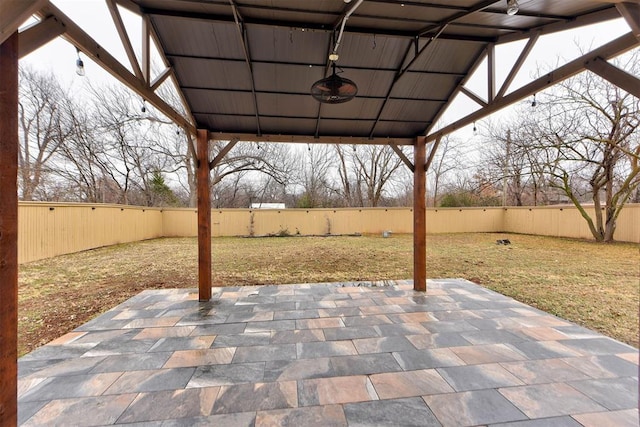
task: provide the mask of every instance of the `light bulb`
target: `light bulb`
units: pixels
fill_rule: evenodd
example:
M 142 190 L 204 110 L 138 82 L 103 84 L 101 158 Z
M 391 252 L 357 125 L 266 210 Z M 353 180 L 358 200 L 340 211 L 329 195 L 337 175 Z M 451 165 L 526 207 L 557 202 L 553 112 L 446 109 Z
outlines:
M 78 56 L 78 58 L 76 61 L 76 74 L 79 76 L 85 76 L 85 71 L 83 62 Z
M 519 9 L 519 5 L 517 0 L 507 0 L 507 9 L 506 13 L 511 16 L 512 16 L 518 13 Z

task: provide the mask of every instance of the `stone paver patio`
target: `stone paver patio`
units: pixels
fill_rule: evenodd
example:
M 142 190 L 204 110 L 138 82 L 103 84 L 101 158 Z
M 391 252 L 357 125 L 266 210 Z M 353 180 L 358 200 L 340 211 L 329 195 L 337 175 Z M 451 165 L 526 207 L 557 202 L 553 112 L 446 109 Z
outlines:
M 409 281 L 215 288 L 212 302 L 199 303 L 194 289 L 146 291 L 53 342 L 19 359 L 19 422 L 23 425 L 91 425 L 342 426 L 638 426 L 638 353 L 636 349 L 463 280 L 429 280 L 427 295 L 413 291 Z

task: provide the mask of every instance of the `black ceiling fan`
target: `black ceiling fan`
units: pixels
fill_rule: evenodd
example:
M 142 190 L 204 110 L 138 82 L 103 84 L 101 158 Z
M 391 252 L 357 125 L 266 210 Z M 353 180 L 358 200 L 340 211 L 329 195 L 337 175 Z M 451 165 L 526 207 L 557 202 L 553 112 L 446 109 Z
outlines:
M 334 104 L 343 103 L 349 101 L 355 97 L 358 91 L 357 85 L 351 80 L 338 76 L 336 72 L 336 65 L 335 62 L 332 64 L 333 72 L 330 76 L 317 81 L 311 86 L 311 95 L 318 101 L 323 103 Z

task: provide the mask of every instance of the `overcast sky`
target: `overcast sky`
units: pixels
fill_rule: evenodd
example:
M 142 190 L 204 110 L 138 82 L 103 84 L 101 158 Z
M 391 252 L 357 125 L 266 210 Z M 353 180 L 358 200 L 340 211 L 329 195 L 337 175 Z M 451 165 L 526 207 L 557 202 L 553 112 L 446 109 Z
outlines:
M 585 49 L 597 47 L 629 31 L 625 20 L 620 19 L 577 30 L 558 33 L 540 38 L 511 87 L 516 88 L 531 81 L 538 74 L 539 70 L 547 70 L 559 61 L 563 63 L 580 56 L 580 47 Z M 26 64 L 37 69 L 50 70 L 63 82 L 80 93 L 84 78 L 93 84 L 100 84 L 116 82 L 109 74 L 81 54 L 85 64 L 86 76 L 81 78 L 75 74 L 76 51 L 72 45 L 58 38 L 21 60 L 21 64 Z M 54 0 L 53 3 L 78 24 L 97 41 L 125 65 L 129 67 L 128 61 L 110 17 L 108 10 L 103 0 Z M 526 41 L 522 41 L 507 45 L 498 46 L 496 50 L 498 88 Z M 450 122 L 471 112 L 478 107 L 476 103 L 461 95 L 448 111 L 443 120 Z M 136 15 L 120 9 L 135 50 L 139 52 L 141 28 L 139 20 Z M 467 85 L 472 90 L 481 95 L 486 95 L 486 67 L 481 67 Z M 471 129 L 465 129 L 456 134 L 464 140 L 472 137 Z M 509 114 L 507 109 L 501 114 Z

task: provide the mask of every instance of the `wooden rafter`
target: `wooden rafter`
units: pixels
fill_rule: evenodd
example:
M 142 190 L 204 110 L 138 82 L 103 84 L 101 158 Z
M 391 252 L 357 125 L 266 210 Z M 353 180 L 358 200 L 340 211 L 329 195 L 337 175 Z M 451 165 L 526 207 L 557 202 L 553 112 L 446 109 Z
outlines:
M 210 170 L 214 168 L 220 163 L 233 147 L 237 144 L 238 140 L 231 140 L 225 145 L 215 157 L 215 158 L 210 161 L 209 164 L 209 168 Z
M 640 43 L 631 32 L 626 34 L 570 62 L 522 87 L 501 98 L 495 100 L 487 106 L 476 111 L 437 131 L 426 136 L 427 141 L 431 141 L 457 130 L 489 115 L 524 98 L 536 93 L 585 70 L 587 64 L 597 58 L 610 58 L 621 54 L 640 44 Z
M 617 3 L 616 7 L 621 16 L 626 20 L 635 36 L 640 40 L 640 4 L 629 2 L 623 2 L 621 3 Z
M 460 86 L 460 92 L 461 92 L 472 100 L 478 104 L 483 107 L 487 105 L 489 103 L 480 96 L 466 87 L 462 86 L 461 88 Z
M 496 83 L 496 77 L 495 73 L 496 69 L 495 44 L 491 43 L 487 45 L 487 98 L 488 102 L 492 102 L 495 98 L 496 92 L 495 93 Z
M 65 32 L 65 27 L 54 17 L 49 17 L 45 19 L 37 22 L 20 31 L 19 36 L 19 54 L 20 58 L 24 57 Z
M 2 0 L 0 3 L 0 44 L 4 42 L 8 37 L 12 36 L 27 19 L 47 4 L 49 0 Z
M 141 57 L 142 79 L 147 87 L 150 87 L 151 73 L 151 57 L 151 48 L 150 41 L 151 43 L 150 30 L 151 26 L 150 19 L 147 15 L 142 15 L 141 38 L 142 49 L 141 50 Z
M 608 81 L 638 98 L 640 98 L 640 79 L 613 65 L 601 58 L 598 57 L 586 63 L 586 68 Z
M 495 44 L 502 44 L 530 38 L 533 34 L 544 35 L 569 30 L 588 25 L 600 23 L 604 21 L 615 19 L 621 17 L 616 8 L 612 7 L 577 17 L 560 21 L 547 25 L 535 30 L 519 31 L 507 34 L 498 38 Z
M 463 90 L 464 86 L 475 72 L 487 55 L 487 51 L 485 48 L 476 58 L 466 77 L 463 78 L 456 87 L 451 94 L 448 99 L 453 101 L 457 95 Z M 446 111 L 451 104 L 451 101 L 442 106 L 435 116 L 432 123 L 426 128 L 425 133 L 428 134 L 432 128 L 439 120 Z
M 186 118 L 172 107 L 152 90 L 145 81 L 139 79 L 124 66 L 83 30 L 62 12 L 52 4 L 47 4 L 38 13 L 43 19 L 53 15 L 65 28 L 65 32 L 62 37 L 78 48 L 121 82 L 136 92 L 157 109 L 187 131 L 195 135 L 195 127 L 190 120 Z
M 295 143 L 308 144 L 334 144 L 357 145 L 387 145 L 391 143 L 398 145 L 414 145 L 415 138 L 398 138 L 380 137 L 376 138 L 360 137 L 324 136 L 317 138 L 313 136 L 303 135 L 282 135 L 264 134 L 260 135 L 239 133 L 211 132 L 211 140 L 235 140 L 251 142 Z
M 421 37 L 428 37 L 426 43 L 416 52 L 411 60 L 409 60 L 409 55 L 411 51 L 411 46 L 407 49 L 393 80 L 387 92 L 384 100 L 370 129 L 370 137 L 372 137 L 386 107 L 393 91 L 397 83 L 407 71 L 423 54 L 428 49 L 432 42 L 440 37 L 448 25 L 456 21 L 486 8 L 496 2 L 491 0 L 483 0 L 470 8 L 459 12 L 435 24 L 430 25 L 420 30 L 416 36 L 414 41 L 417 50 L 418 43 Z M 409 62 L 405 65 L 408 60 Z
M 394 143 L 389 143 L 389 145 L 399 157 L 408 168 L 413 172 L 415 171 L 415 167 L 413 163 L 411 161 L 404 153 L 398 145 Z
M 144 78 L 143 74 L 135 54 L 129 37 L 116 4 L 114 0 L 106 0 L 106 3 L 119 36 L 128 58 L 135 75 L 140 79 Z
M 157 90 L 158 87 L 162 85 L 167 78 L 171 77 L 173 72 L 172 68 L 166 68 L 159 74 L 153 79 L 150 85 L 150 87 L 153 91 Z
M 497 98 L 501 98 L 506 92 L 515 77 L 520 70 L 534 46 L 537 41 L 539 37 L 539 32 L 530 37 L 527 43 L 523 49 L 520 54 L 502 85 L 496 96 Z

